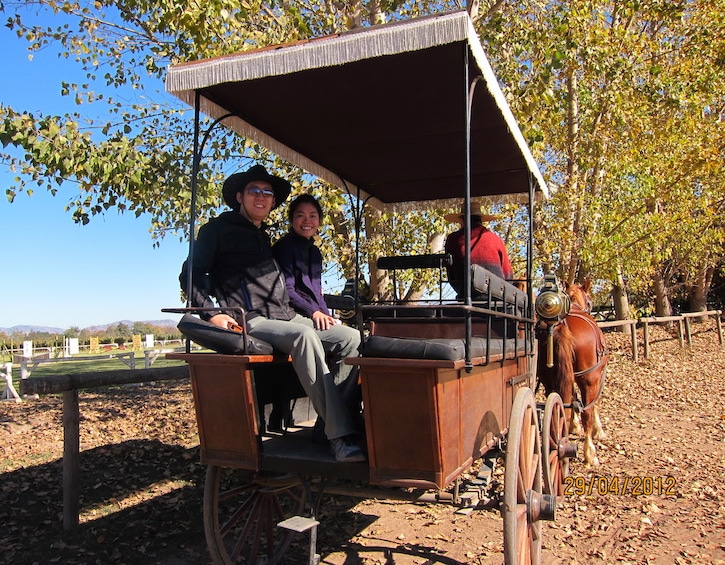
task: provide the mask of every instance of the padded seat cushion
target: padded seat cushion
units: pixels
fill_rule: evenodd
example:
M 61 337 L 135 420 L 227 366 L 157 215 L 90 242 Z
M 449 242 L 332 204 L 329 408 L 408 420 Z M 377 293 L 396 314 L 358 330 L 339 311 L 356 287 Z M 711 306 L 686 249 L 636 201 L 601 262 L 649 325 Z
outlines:
M 270 355 L 274 353 L 272 345 L 262 340 L 250 336 L 245 333 L 236 332 L 232 330 L 221 328 L 190 314 L 185 314 L 176 326 L 184 336 L 201 346 L 223 354 L 238 355 L 248 354 L 253 355 Z
M 448 360 L 456 361 L 465 359 L 465 339 L 435 339 L 390 337 L 373 335 L 366 340 L 363 352 L 364 357 L 402 358 L 407 359 Z M 471 358 L 486 356 L 486 338 L 473 337 L 471 343 Z M 502 353 L 503 339 L 491 339 L 490 344 L 490 353 L 493 355 Z M 513 349 L 515 340 L 509 340 L 509 347 Z

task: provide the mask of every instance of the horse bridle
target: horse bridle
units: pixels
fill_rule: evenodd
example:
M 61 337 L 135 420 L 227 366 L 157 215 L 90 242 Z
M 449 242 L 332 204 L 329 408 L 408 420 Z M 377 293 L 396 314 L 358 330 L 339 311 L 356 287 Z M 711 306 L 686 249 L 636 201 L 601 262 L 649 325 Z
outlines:
M 556 325 L 566 318 L 570 311 L 572 305 L 570 297 L 565 293 L 559 289 L 555 274 L 549 271 L 544 278 L 544 284 L 537 296 L 535 303 L 535 311 L 541 321 L 546 325 L 547 331 L 547 356 L 546 363 L 548 368 L 553 367 L 553 336 Z

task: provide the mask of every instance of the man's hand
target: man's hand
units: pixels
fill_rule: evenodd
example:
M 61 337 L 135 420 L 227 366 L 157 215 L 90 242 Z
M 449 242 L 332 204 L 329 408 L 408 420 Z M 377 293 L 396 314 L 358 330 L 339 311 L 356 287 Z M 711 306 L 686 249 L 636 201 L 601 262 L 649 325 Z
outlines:
M 237 331 L 242 331 L 241 327 L 238 324 L 235 319 L 230 316 L 226 314 L 217 314 L 210 318 L 209 322 L 216 326 L 226 329 L 231 329 Z

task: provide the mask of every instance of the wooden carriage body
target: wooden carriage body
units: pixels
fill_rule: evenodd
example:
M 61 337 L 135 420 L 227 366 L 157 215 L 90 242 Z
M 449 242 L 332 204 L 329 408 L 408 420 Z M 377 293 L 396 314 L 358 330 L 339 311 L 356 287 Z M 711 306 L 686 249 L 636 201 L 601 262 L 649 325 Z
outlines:
M 527 357 L 494 361 L 487 365 L 477 365 L 469 372 L 461 361 L 360 358 L 352 361 L 360 365 L 369 464 L 343 465 L 336 463 L 329 453 L 310 443 L 309 434 L 291 432 L 283 444 L 290 448 L 293 442 L 301 442 L 286 451 L 281 447 L 282 438 L 269 437 L 267 442 L 260 432 L 262 413 L 256 393 L 255 366 L 272 362 L 261 356 L 235 356 L 212 353 L 173 353 L 167 357 L 186 361 L 189 365 L 200 443 L 201 463 L 253 471 L 307 469 L 312 473 L 365 480 L 373 484 L 402 487 L 444 489 L 476 460 L 496 445 L 505 435 L 515 392 L 520 386 L 528 386 L 530 377 Z M 340 467 L 355 467 L 345 471 Z
M 361 370 L 371 483 L 390 486 L 444 489 L 503 438 L 507 430 L 515 389 L 528 384 L 526 356 L 475 366 L 469 371 L 465 369 L 463 361 L 449 362 L 425 360 L 364 358 L 356 360 Z

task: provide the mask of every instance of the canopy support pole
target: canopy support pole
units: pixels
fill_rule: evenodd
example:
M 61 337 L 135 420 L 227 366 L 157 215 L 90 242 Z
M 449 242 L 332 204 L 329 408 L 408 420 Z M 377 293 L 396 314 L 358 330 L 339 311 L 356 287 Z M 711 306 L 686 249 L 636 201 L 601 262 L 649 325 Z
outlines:
M 534 218 L 535 194 L 536 184 L 532 173 L 530 171 L 528 175 L 529 185 L 528 222 L 527 261 L 527 272 L 526 288 L 528 299 L 528 305 L 526 315 L 527 318 L 532 319 L 534 314 L 533 307 L 534 303 L 533 296 L 533 274 Z M 534 354 L 534 337 L 533 327 L 527 325 L 526 340 L 527 352 Z
M 195 237 L 195 227 L 197 211 L 197 196 L 198 178 L 203 150 L 211 132 L 216 125 L 224 119 L 233 115 L 232 113 L 227 113 L 215 120 L 207 130 L 201 142 L 199 141 L 200 125 L 200 106 L 201 96 L 198 90 L 195 91 L 194 114 L 193 153 L 191 180 L 191 196 L 189 230 L 189 250 L 186 264 L 187 268 L 186 277 L 186 287 L 187 291 L 186 304 L 187 308 L 191 307 L 191 298 L 193 275 L 193 261 Z M 190 341 L 186 339 L 186 352 L 190 353 Z
M 475 81 L 471 84 L 469 73 L 469 49 L 465 43 L 463 47 L 464 52 L 463 63 L 464 68 L 465 120 L 465 182 L 464 205 L 464 240 L 465 244 L 464 291 L 465 306 L 472 307 L 471 254 L 470 244 L 471 232 L 470 212 L 471 208 L 471 120 L 473 92 L 475 88 Z M 472 333 L 472 316 L 469 307 L 465 313 L 465 368 L 469 373 L 472 369 L 471 351 Z

